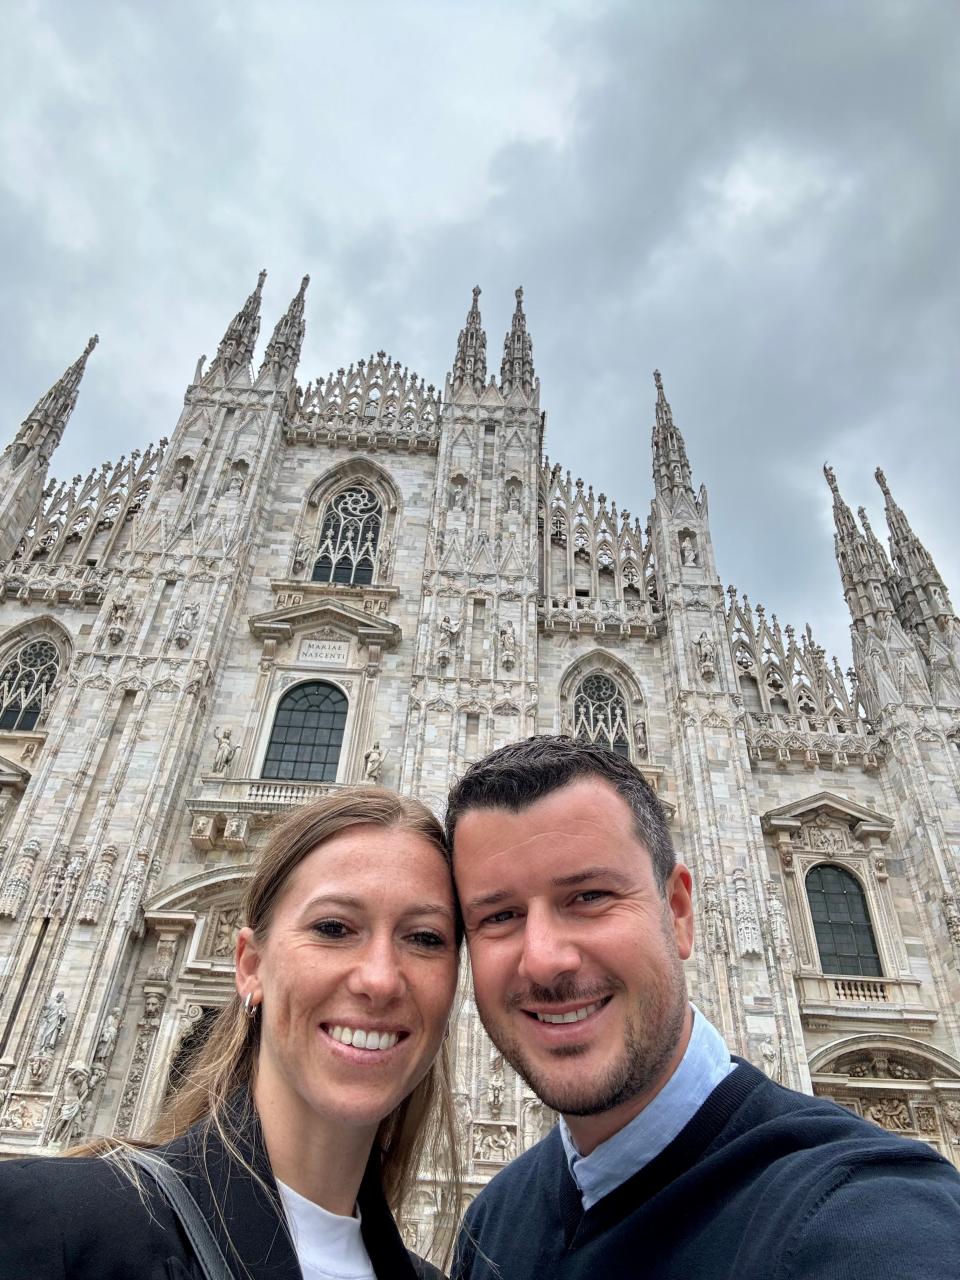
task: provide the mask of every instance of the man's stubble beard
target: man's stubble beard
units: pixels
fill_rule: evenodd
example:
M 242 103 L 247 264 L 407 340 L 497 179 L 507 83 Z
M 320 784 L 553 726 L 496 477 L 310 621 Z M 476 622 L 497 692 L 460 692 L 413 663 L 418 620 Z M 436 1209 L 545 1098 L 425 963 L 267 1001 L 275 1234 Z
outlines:
M 567 1084 L 553 1080 L 554 1072 L 546 1072 L 528 1062 L 521 1044 L 478 1011 L 487 1034 L 514 1069 L 547 1107 L 567 1116 L 588 1116 L 601 1114 L 645 1093 L 661 1076 L 675 1051 L 684 1029 L 688 1001 L 683 970 L 671 924 L 662 919 L 668 963 L 663 985 L 641 994 L 641 1000 L 627 1015 L 623 1051 L 604 1073 L 587 1085 Z M 549 991 L 538 992 L 537 1003 L 566 1002 L 584 997 L 588 1001 L 599 993 L 563 983 Z M 582 1056 L 587 1050 L 582 1046 L 571 1046 L 551 1051 L 555 1061 Z M 611 978 L 603 988 L 605 992 L 623 993 L 624 985 Z

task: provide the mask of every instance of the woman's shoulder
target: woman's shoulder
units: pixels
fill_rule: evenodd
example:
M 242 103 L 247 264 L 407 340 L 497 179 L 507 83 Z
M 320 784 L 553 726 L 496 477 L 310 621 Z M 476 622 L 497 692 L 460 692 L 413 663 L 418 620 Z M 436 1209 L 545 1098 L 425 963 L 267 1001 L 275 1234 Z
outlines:
M 111 1254 L 122 1248 L 131 1256 L 149 1256 L 156 1232 L 162 1230 L 154 1204 L 146 1204 L 134 1182 L 108 1157 L 29 1157 L 0 1161 L 0 1275 L 59 1276 L 68 1259 L 89 1256 L 91 1249 L 103 1259 L 102 1275 L 111 1275 Z

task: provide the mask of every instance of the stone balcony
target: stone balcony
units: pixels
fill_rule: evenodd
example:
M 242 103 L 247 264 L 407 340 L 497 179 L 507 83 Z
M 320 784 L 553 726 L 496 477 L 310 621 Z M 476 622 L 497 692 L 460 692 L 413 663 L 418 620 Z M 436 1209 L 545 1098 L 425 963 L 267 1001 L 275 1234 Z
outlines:
M 811 1029 L 831 1029 L 859 1022 L 897 1022 L 914 1031 L 929 1030 L 937 1019 L 937 1014 L 924 1002 L 920 980 L 915 978 L 859 977 L 804 973 L 795 975 L 801 1015 Z
M 342 785 L 337 783 L 255 778 L 224 779 L 218 775 L 204 775 L 204 795 L 188 798 L 187 807 L 193 818 L 190 836 L 194 849 L 204 852 L 219 844 L 238 853 L 247 849 L 251 830 L 264 825 L 271 817 L 334 792 Z

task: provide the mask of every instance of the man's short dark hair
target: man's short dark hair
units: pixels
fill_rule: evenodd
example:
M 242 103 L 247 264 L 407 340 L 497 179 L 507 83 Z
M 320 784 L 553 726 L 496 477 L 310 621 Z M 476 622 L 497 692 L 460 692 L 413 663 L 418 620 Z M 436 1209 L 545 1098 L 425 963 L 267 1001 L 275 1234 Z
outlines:
M 632 813 L 636 835 L 649 851 L 658 887 L 662 894 L 675 864 L 675 855 L 663 807 L 647 782 L 630 761 L 600 745 L 580 742 L 564 736 L 538 735 L 501 747 L 470 766 L 450 791 L 445 821 L 448 841 L 452 849 L 457 822 L 467 810 L 502 807 L 518 813 L 541 798 L 582 777 L 596 777 L 609 783 L 628 805 Z

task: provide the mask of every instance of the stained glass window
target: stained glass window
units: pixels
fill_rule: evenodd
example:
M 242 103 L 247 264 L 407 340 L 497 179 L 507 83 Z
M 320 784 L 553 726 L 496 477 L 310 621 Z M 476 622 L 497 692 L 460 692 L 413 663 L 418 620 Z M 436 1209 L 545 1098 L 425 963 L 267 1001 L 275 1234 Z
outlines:
M 629 758 L 630 752 L 626 704 L 623 696 L 615 682 L 606 674 L 595 672 L 586 676 L 579 685 L 574 699 L 574 735 L 578 740 L 592 743 L 598 742 L 620 755 Z
M 60 655 L 54 644 L 47 640 L 35 639 L 24 644 L 5 665 L 0 675 L 0 731 L 28 731 L 34 728 L 44 708 L 49 691 L 59 671 Z
M 382 525 L 382 504 L 374 493 L 364 487 L 352 486 L 337 494 L 332 500 L 322 523 L 317 557 L 312 574 L 313 581 L 360 585 L 373 582 L 374 569 Z

